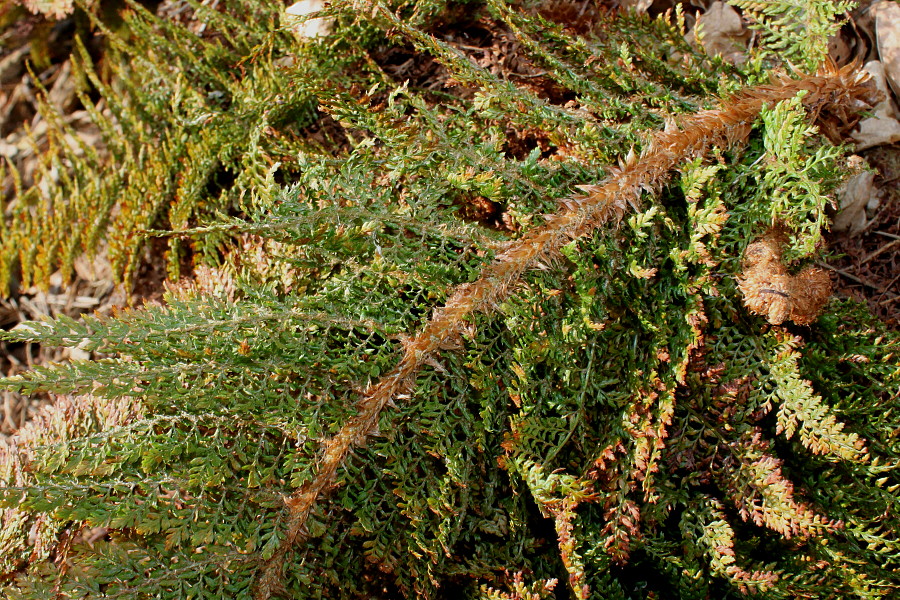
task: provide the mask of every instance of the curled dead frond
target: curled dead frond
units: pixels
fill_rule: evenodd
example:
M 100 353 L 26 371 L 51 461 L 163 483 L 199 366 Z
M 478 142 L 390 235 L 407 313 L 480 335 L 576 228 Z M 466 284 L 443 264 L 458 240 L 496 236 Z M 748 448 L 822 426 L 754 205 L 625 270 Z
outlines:
M 811 266 L 805 268 L 795 275 L 790 274 L 787 267 L 782 261 L 784 245 L 788 242 L 784 232 L 776 228 L 748 246 L 745 252 L 742 273 L 737 283 L 744 297 L 744 303 L 752 312 L 765 316 L 769 323 L 778 325 L 788 320 L 801 325 L 807 325 L 815 321 L 831 293 L 831 279 L 823 269 Z

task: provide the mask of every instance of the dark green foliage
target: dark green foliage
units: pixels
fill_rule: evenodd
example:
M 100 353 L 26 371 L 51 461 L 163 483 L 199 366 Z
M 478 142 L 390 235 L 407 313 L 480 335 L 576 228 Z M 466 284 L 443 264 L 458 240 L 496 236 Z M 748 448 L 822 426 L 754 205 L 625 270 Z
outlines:
M 102 82 L 82 55 L 82 69 L 106 101 L 112 116 L 96 115 L 107 131 L 108 156 L 48 155 L 47 161 L 71 161 L 48 202 L 64 224 L 79 201 L 95 200 L 69 238 L 36 211 L 25 222 L 43 228 L 46 246 L 19 254 L 24 270 L 40 277 L 105 236 L 126 278 L 148 229 L 195 257 L 194 281 L 170 290 L 166 304 L 102 317 L 25 324 L 3 338 L 83 348 L 107 358 L 42 367 L 4 384 L 13 390 L 62 393 L 57 405 L 2 453 L 0 565 L 10 597 L 250 598 L 285 533 L 287 496 L 315 476 L 320 446 L 352 416 L 360 393 L 394 367 L 404 344 L 461 283 L 472 282 L 509 239 L 536 226 L 581 184 L 596 183 L 667 118 L 715 105 L 714 90 L 740 88 L 746 75 L 686 47 L 680 27 L 665 19 L 605 17 L 578 36 L 533 10 L 496 1 L 485 4 L 336 4 L 337 32 L 322 40 L 295 41 L 262 3 L 225 2 L 221 12 L 197 11 L 210 27 L 202 38 L 135 7 L 109 43 L 123 58 L 113 88 Z M 316 504 L 305 540 L 288 551 L 279 592 L 286 597 L 552 597 L 553 593 L 595 598 L 892 597 L 898 586 L 899 339 L 852 304 L 833 300 L 812 327 L 772 326 L 747 312 L 735 284 L 745 247 L 777 221 L 793 235 L 789 256 L 807 260 L 819 250 L 827 199 L 842 174 L 842 153 L 818 135 L 798 101 L 786 101 L 765 111 L 746 147 L 726 149 L 678 166 L 681 175 L 615 226 L 571 243 L 544 269 L 527 273 L 507 301 L 473 318 L 461 339 L 418 374 L 413 390 L 380 415 L 379 432 L 345 462 L 332 492 Z M 518 41 L 523 73 L 500 75 L 473 62 L 439 32 L 441 22 L 468 13 L 469 24 Z M 384 59 L 396 47 L 459 84 L 419 89 Z M 5 247 L 25 247 L 11 224 Z

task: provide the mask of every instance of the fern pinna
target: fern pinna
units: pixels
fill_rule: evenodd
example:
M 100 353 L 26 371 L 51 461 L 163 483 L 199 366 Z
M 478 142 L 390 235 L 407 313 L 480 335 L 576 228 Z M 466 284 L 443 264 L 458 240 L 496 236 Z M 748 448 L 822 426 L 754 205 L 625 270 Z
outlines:
M 98 359 L 41 367 L 4 383 L 10 389 L 56 393 L 58 400 L 2 450 L 0 561 L 7 593 L 15 597 L 376 597 L 577 598 L 890 597 L 898 586 L 897 481 L 898 338 L 850 301 L 810 299 L 794 280 L 820 252 L 829 194 L 842 178 L 844 153 L 818 134 L 814 122 L 834 131 L 850 127 L 870 93 L 852 66 L 748 88 L 759 62 L 742 71 L 690 49 L 677 19 L 596 15 L 577 33 L 554 22 L 554 11 L 491 1 L 477 8 L 424 2 L 400 6 L 370 1 L 330 7 L 338 25 L 332 37 L 291 42 L 283 30 L 265 36 L 240 59 L 236 33 L 240 2 L 210 20 L 223 34 L 197 37 L 136 8 L 136 39 L 117 34 L 119 52 L 136 52 L 156 36 L 186 35 L 199 56 L 222 56 L 220 80 L 253 70 L 240 84 L 260 102 L 249 108 L 228 96 L 199 134 L 190 120 L 158 121 L 165 139 L 191 140 L 202 154 L 237 113 L 250 134 L 226 161 L 189 175 L 222 200 L 171 222 L 149 216 L 120 231 L 163 236 L 196 258 L 192 278 L 170 286 L 165 305 L 19 326 L 4 339 L 78 347 Z M 494 43 L 512 50 L 516 61 L 492 70 L 483 60 Z M 469 43 L 439 32 L 449 18 L 468 27 Z M 199 90 L 202 75 L 174 62 L 168 68 Z M 443 86 L 421 86 L 412 77 L 418 68 Z

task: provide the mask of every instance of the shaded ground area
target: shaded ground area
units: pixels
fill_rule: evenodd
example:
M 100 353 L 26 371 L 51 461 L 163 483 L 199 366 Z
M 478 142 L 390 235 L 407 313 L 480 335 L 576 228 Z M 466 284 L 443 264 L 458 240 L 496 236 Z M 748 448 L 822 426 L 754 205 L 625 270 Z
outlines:
M 881 189 L 882 201 L 863 231 L 855 235 L 832 235 L 831 248 L 839 256 L 828 264 L 832 269 L 836 293 L 841 296 L 850 297 L 865 301 L 872 312 L 894 328 L 900 327 L 900 233 L 900 147 L 894 145 L 876 147 L 864 153 L 871 165 L 877 169 L 876 185 Z

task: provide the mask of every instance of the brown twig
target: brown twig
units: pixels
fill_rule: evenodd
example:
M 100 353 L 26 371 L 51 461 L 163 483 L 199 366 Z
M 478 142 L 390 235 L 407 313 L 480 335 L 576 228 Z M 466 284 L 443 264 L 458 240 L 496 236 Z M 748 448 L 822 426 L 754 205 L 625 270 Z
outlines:
M 895 239 L 882 246 L 878 249 L 869 254 L 862 259 L 859 264 L 861 266 L 865 264 L 870 260 L 881 254 L 887 250 L 900 243 L 900 239 Z
M 821 262 L 816 262 L 817 266 L 830 270 L 844 277 L 880 293 L 885 293 L 886 291 L 883 287 L 863 279 L 843 269 Z
M 816 262 L 817 265 L 835 272 L 844 277 L 878 292 L 883 295 L 887 295 L 889 291 L 889 287 L 898 280 L 896 278 L 889 283 L 888 286 L 881 286 L 860 278 L 842 269 L 820 262 Z M 888 296 L 888 301 L 892 301 L 900 298 L 900 296 Z

